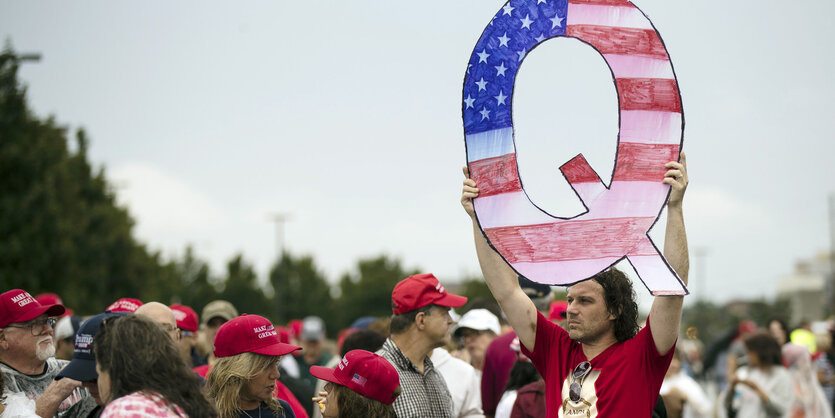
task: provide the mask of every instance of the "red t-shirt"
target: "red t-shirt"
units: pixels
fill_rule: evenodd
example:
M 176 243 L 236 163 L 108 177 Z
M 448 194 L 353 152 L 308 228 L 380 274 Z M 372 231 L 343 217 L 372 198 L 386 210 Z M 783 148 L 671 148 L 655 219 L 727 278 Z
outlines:
M 529 351 L 523 346 L 521 351 L 531 359 L 546 383 L 546 408 L 548 417 L 650 417 L 657 400 L 662 381 L 674 353 L 674 346 L 664 357 L 657 352 L 650 330 L 649 323 L 632 339 L 614 344 L 591 361 L 592 369 L 583 381 L 580 400 L 576 403 L 569 400 L 570 373 L 580 363 L 587 360 L 580 343 L 570 339 L 568 333 L 538 313 L 535 347 L 533 351 Z

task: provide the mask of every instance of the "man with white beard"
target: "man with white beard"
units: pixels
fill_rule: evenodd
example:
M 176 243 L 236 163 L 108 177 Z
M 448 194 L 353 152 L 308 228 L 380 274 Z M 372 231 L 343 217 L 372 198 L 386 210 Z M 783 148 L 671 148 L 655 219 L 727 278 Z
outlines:
M 39 399 L 52 383 L 55 376 L 69 362 L 55 359 L 54 331 L 55 317 L 64 313 L 65 309 L 61 304 L 41 305 L 26 291 L 19 289 L 13 289 L 0 294 L 0 369 L 5 380 L 5 390 L 11 392 L 22 392 L 32 399 Z M 58 391 L 54 386 L 50 392 L 71 393 L 68 397 L 61 399 L 56 416 L 63 417 L 83 416 L 96 405 L 88 400 L 89 394 L 80 387 L 80 382 L 76 382 L 72 391 Z M 68 380 L 60 385 L 74 384 Z

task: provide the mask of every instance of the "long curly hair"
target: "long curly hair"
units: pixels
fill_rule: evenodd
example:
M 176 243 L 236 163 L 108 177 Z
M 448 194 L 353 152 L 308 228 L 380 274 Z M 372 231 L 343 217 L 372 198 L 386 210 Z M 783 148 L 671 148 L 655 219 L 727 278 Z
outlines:
M 638 319 L 638 306 L 636 300 L 636 295 L 631 282 L 622 271 L 612 268 L 591 277 L 593 280 L 602 286 L 604 297 L 608 312 L 615 316 L 614 325 L 614 337 L 620 342 L 633 338 L 639 332 Z
M 217 358 L 216 362 L 211 368 L 207 376 L 207 385 L 208 397 L 213 400 L 221 418 L 237 418 L 242 410 L 239 405 L 239 400 L 244 386 L 257 375 L 265 371 L 269 367 L 274 367 L 274 363 L 279 361 L 282 356 L 271 356 L 248 352 L 244 352 L 233 356 Z M 283 409 L 277 399 L 273 398 L 265 403 L 277 416 L 283 416 Z
M 342 385 L 332 383 L 333 391 L 337 397 L 337 404 L 340 418 L 396 418 L 396 414 L 393 405 L 389 404 L 385 404 L 379 401 L 365 397 Z M 401 391 L 399 385 L 394 394 L 395 397 L 400 395 Z
M 185 364 L 174 341 L 158 324 L 147 318 L 140 315 L 107 317 L 94 338 L 94 350 L 98 367 L 110 375 L 109 395 L 105 402 L 136 392 L 150 392 L 159 394 L 168 403 L 181 407 L 188 417 L 217 417 L 217 413 L 201 391 L 199 378 Z

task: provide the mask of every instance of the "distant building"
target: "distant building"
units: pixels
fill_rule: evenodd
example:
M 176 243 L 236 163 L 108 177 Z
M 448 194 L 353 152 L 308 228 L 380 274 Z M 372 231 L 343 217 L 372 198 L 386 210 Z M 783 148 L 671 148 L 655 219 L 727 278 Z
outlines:
M 777 284 L 777 297 L 788 300 L 791 308 L 790 326 L 796 325 L 800 320 L 805 319 L 815 321 L 824 319 L 830 302 L 831 286 L 828 279 L 831 267 L 828 253 L 819 253 L 810 260 L 797 261 L 794 273 L 781 277 Z

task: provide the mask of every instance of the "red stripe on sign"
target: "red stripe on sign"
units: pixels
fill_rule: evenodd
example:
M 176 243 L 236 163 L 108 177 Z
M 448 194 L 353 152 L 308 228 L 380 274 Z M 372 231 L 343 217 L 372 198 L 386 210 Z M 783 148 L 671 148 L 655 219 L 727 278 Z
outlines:
M 515 152 L 501 156 L 474 161 L 469 164 L 470 176 L 476 183 L 479 190 L 479 197 L 484 197 L 503 193 L 519 191 L 522 190 L 518 172 Z
M 616 83 L 620 101 L 620 106 L 621 110 L 639 110 L 662 111 L 681 113 L 681 103 L 676 81 L 672 79 L 648 78 L 617 78 Z
M 619 218 L 588 220 L 571 220 L 548 224 L 489 228 L 484 231 L 491 243 L 505 258 L 509 263 L 528 262 L 535 263 L 561 261 L 595 259 L 610 257 L 621 257 L 632 251 L 640 239 L 644 237 L 655 218 Z M 629 255 L 652 255 L 657 254 L 653 249 L 651 254 L 633 253 Z
M 679 144 L 653 144 L 620 142 L 618 147 L 617 162 L 612 181 L 662 181 L 667 170 L 665 163 L 672 161 L 677 161 L 680 149 Z
M 600 5 L 619 6 L 625 6 L 636 7 L 632 3 L 626 0 L 569 0 L 569 3 L 574 4 Z
M 578 183 L 600 183 L 601 181 L 598 175 L 588 163 L 582 154 L 579 154 L 559 168 L 569 183 L 573 184 Z
M 668 54 L 656 31 L 651 29 L 640 29 L 590 25 L 568 25 L 566 35 L 570 37 L 574 37 L 589 43 L 593 46 L 602 54 L 619 54 L 648 57 L 669 60 Z
M 633 250 L 633 254 L 629 255 L 652 255 L 658 252 L 651 241 L 647 239 L 638 243 L 638 244 Z

